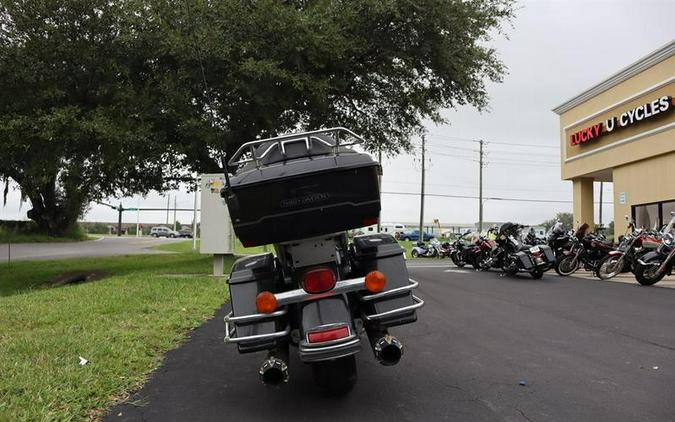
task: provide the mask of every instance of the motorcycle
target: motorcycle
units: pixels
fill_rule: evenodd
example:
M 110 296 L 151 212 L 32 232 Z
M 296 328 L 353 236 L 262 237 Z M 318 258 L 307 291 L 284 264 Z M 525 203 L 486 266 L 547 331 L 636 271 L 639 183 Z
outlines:
M 541 279 L 546 271 L 553 267 L 555 263 L 555 257 L 550 247 L 546 245 L 525 245 L 521 240 L 521 232 L 524 227 L 523 225 L 508 222 L 502 225 L 499 229 L 498 237 L 496 241 L 498 246 L 497 255 L 496 259 L 498 259 L 502 269 L 507 275 L 513 275 L 519 272 L 528 272 L 535 279 Z
M 226 163 L 235 170 L 232 176 L 225 169 L 225 187 L 220 191 L 229 211 L 234 231 L 245 246 L 274 244 L 275 252 L 243 257 L 235 261 L 228 279 L 232 310 L 225 318 L 225 343 L 237 346 L 239 353 L 266 352 L 265 356 L 257 372 L 265 385 L 280 385 L 289 381 L 290 347 L 297 351 L 300 361 L 310 365 L 318 389 L 328 395 L 345 394 L 353 388 L 357 377 L 355 354 L 363 348 L 369 348 L 377 361 L 386 366 L 398 364 L 403 354 L 403 343 L 389 331 L 393 327 L 417 321 L 417 311 L 425 302 L 412 293 L 419 283 L 409 279 L 403 250 L 394 237 L 388 234 L 359 235 L 349 241 L 347 230 L 378 223 L 380 210 L 379 164 L 367 154 L 356 151 L 353 146 L 365 141 L 346 128 L 333 128 L 253 141 L 243 144 Z
M 642 285 L 650 286 L 660 281 L 667 275 L 672 275 L 675 262 L 675 237 L 672 230 L 675 223 L 675 212 L 671 212 L 672 219 L 670 223 L 663 231 L 663 242 L 656 251 L 645 254 L 642 258 L 638 259 L 634 272 L 636 280 Z
M 597 271 L 601 262 L 607 257 L 610 251 L 614 250 L 612 245 L 602 240 L 603 235 L 594 233 L 588 233 L 589 225 L 584 223 L 577 231 L 573 237 L 569 248 L 564 250 L 562 256 L 557 259 L 555 266 L 555 271 L 562 276 L 568 276 L 576 272 L 583 264 L 583 268 L 597 276 Z
M 427 244 L 421 241 L 418 241 L 411 251 L 411 255 L 413 258 L 424 257 L 436 257 L 439 255 L 440 243 L 438 240 L 434 238 Z
M 547 238 L 546 242 L 553 251 L 557 259 L 564 255 L 562 254 L 566 248 L 569 248 L 571 240 L 572 234 L 570 231 L 566 231 L 561 221 L 557 221 L 547 234 Z
M 460 268 L 464 267 L 467 264 L 471 264 L 471 256 L 474 242 L 468 237 L 472 234 L 471 230 L 467 230 L 466 232 L 457 238 L 455 242 L 451 246 L 450 257 L 454 265 Z
M 495 240 L 497 236 L 498 229 L 494 226 L 488 230 L 485 236 L 480 236 L 472 250 L 469 261 L 475 269 L 484 271 L 493 268 L 497 268 L 501 267 L 499 249 Z
M 626 216 L 626 219 L 629 221 L 628 230 L 632 231 L 621 237 L 619 245 L 617 249 L 609 252 L 608 256 L 600 262 L 597 272 L 597 277 L 603 280 L 608 280 L 623 272 L 633 271 L 637 264 L 637 262 L 642 256 L 655 249 L 662 243 L 661 237 L 661 233 L 639 229 L 635 229 L 635 223 Z

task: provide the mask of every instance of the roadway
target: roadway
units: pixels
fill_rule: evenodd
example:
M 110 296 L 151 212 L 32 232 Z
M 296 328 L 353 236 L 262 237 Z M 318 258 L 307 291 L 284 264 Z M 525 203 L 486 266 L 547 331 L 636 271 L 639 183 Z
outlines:
M 211 421 L 234 420 L 258 421 L 281 420 L 306 421 L 338 420 L 353 421 L 392 420 L 427 421 L 671 421 L 675 419 L 675 305 L 675 289 L 624 283 L 592 281 L 547 273 L 542 280 L 533 280 L 527 276 L 505 277 L 496 272 L 477 272 L 430 260 L 410 263 L 410 276 L 420 282 L 418 293 L 427 303 L 418 313 L 418 323 L 391 330 L 405 345 L 403 360 L 395 367 L 384 367 L 375 362 L 370 351 L 364 348 L 358 356 L 359 381 L 348 397 L 324 398 L 314 388 L 310 368 L 299 362 L 292 349 L 290 383 L 279 388 L 268 388 L 259 383 L 257 371 L 263 354 L 239 355 L 234 347 L 223 344 L 223 317 L 230 305 L 225 304 L 214 317 L 192 333 L 184 345 L 168 353 L 162 366 L 152 375 L 144 388 L 110 411 L 105 421 Z

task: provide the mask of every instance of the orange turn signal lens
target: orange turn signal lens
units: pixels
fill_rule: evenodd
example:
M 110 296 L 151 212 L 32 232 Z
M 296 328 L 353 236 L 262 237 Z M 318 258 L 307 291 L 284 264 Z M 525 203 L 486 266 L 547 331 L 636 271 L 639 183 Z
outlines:
M 386 283 L 386 277 L 382 272 L 378 271 L 371 271 L 366 275 L 365 280 L 365 285 L 368 291 L 375 293 L 381 292 L 384 288 Z
M 268 291 L 263 291 L 257 295 L 256 300 L 256 307 L 258 312 L 267 314 L 271 313 L 275 311 L 277 307 L 277 302 L 276 298 L 274 294 Z

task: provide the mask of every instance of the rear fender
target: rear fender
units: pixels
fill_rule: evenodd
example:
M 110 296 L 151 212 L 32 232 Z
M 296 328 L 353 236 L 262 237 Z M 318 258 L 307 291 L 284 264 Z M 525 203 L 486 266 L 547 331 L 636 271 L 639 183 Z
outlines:
M 301 360 L 305 362 L 311 362 L 335 359 L 357 353 L 360 349 L 360 341 L 353 322 L 347 301 L 346 296 L 336 296 L 304 303 L 300 310 L 300 330 L 299 352 Z M 309 334 L 315 332 L 344 327 L 348 330 L 347 336 L 321 343 L 309 343 Z

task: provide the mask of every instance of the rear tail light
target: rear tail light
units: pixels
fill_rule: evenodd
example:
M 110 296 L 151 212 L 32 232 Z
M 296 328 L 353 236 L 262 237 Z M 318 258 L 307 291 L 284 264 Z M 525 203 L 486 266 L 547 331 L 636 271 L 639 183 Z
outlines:
M 365 280 L 365 285 L 368 291 L 372 293 L 376 293 L 380 292 L 384 289 L 386 282 L 386 277 L 382 272 L 378 271 L 371 271 L 366 275 Z
M 311 332 L 307 335 L 309 343 L 321 343 L 348 337 L 350 334 L 348 326 L 341 326 L 343 327 L 333 328 L 325 330 Z
M 336 277 L 334 272 L 328 268 L 319 268 L 321 269 L 316 269 L 306 272 L 304 276 L 303 287 L 306 292 L 314 294 L 325 292 L 334 288 L 336 283 Z
M 276 298 L 274 294 L 268 291 L 263 291 L 257 295 L 256 300 L 256 306 L 257 310 L 261 313 L 271 313 L 275 311 L 277 307 L 277 302 Z
M 374 225 L 379 223 L 379 217 L 368 217 L 364 219 L 363 218 L 362 224 L 364 227 Z

